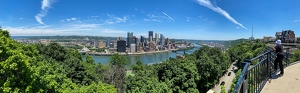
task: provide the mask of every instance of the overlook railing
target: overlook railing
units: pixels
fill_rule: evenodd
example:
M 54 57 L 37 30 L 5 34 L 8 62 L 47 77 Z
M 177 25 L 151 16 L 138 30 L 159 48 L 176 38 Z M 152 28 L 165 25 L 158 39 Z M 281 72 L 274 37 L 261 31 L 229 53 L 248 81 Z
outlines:
M 265 52 L 261 54 L 254 58 L 245 60 L 242 64 L 242 72 L 240 76 L 239 77 L 234 90 L 234 93 L 259 93 L 263 88 L 266 83 L 273 73 L 277 72 L 275 71 L 274 70 L 274 61 L 276 57 L 276 54 L 273 50 L 273 49 L 269 47 Z M 284 51 L 285 59 L 284 57 L 283 64 L 284 66 L 288 66 L 289 64 L 289 59 L 288 61 L 289 55 L 289 48 L 285 48 Z

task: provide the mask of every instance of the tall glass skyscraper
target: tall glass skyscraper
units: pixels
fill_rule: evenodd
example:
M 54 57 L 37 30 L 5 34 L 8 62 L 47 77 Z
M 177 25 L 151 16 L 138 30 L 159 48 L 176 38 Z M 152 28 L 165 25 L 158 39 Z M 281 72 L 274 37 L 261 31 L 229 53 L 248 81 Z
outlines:
M 143 43 L 145 39 L 144 36 L 141 36 L 140 40 L 141 39 L 140 41 Z
M 165 38 L 163 34 L 160 34 L 160 43 L 161 47 L 163 47 L 165 43 Z
M 159 34 L 157 33 L 155 33 L 155 42 L 159 41 L 158 40 Z
M 127 35 L 127 47 L 131 47 L 129 46 L 131 45 L 133 41 L 132 36 L 133 38 L 133 32 L 128 32 Z
M 148 38 L 150 42 L 150 37 L 151 35 L 153 39 L 153 31 L 149 31 L 149 35 Z M 152 39 L 152 41 L 153 41 L 153 40 Z

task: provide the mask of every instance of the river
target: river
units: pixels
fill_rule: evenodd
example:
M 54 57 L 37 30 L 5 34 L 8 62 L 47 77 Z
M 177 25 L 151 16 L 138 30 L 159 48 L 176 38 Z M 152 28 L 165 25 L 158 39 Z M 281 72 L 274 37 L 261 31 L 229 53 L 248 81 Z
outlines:
M 127 66 L 131 66 L 129 65 L 134 64 L 138 61 L 136 60 L 142 60 L 140 61 L 144 64 L 151 64 L 161 62 L 166 60 L 170 58 L 170 57 L 172 58 L 176 58 L 177 53 L 178 54 L 183 55 L 184 53 L 184 51 L 176 51 L 178 52 L 166 52 L 158 53 L 148 54 L 132 56 L 126 56 L 129 63 Z M 100 63 L 104 64 L 107 64 L 110 57 L 111 56 L 90 56 L 94 58 L 95 62 L 96 63 L 102 62 Z M 197 50 L 202 46 L 200 46 L 196 44 L 194 44 L 194 48 L 189 50 L 187 50 L 185 51 L 187 54 L 191 54 L 192 53 L 196 50 Z M 84 61 L 85 60 L 85 56 L 83 56 Z

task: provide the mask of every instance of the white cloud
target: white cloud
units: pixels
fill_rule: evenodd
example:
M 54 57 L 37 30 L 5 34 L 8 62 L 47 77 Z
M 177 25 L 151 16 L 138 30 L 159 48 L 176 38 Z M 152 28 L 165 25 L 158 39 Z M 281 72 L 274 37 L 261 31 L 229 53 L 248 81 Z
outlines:
M 191 17 L 186 17 L 186 21 L 190 21 Z
M 151 18 L 159 18 L 161 16 L 157 16 L 153 14 L 148 14 L 147 16 Z
M 292 21 L 295 22 L 300 22 L 300 20 L 294 20 L 296 21 Z
M 98 16 L 91 16 L 91 18 L 96 18 L 100 16 Z
M 71 20 L 76 20 L 78 18 L 73 18 L 75 17 L 71 18 Z
M 159 22 L 163 22 L 161 20 L 153 19 L 144 19 L 144 21 L 150 21 Z
M 110 14 L 107 14 L 107 15 L 109 18 L 103 22 L 107 24 L 121 23 L 125 23 L 130 17 L 128 16 L 118 17 L 114 15 Z
M 126 31 L 114 29 L 105 28 L 101 27 L 101 24 L 66 24 L 68 25 L 64 25 L 61 27 L 54 26 L 49 25 L 39 26 L 30 26 L 12 27 L 6 27 L 2 29 L 7 29 L 10 33 L 10 34 L 14 36 L 18 35 L 27 36 L 36 36 L 34 35 L 43 36 L 62 35 L 84 35 L 103 36 L 109 36 L 114 37 L 122 35 L 126 35 Z
M 238 29 L 241 27 L 236 27 Z
M 161 12 L 171 20 L 175 22 L 172 17 L 171 17 L 167 14 L 165 12 Z
M 60 20 L 61 22 L 70 21 L 74 21 L 80 19 L 78 18 L 73 17 L 71 18 Z
M 157 22 L 161 22 L 167 19 L 167 20 L 171 20 L 174 21 L 172 17 L 171 17 L 167 14 L 164 12 L 161 13 L 163 14 L 158 13 L 160 14 L 156 13 L 155 14 L 151 13 L 146 16 L 149 18 L 144 18 L 144 21 L 150 21 Z
M 247 28 L 242 25 L 242 24 L 238 22 L 233 18 L 230 16 L 231 15 L 219 7 L 215 5 L 214 5 L 209 1 L 211 0 L 197 0 L 199 4 L 208 8 L 222 15 L 235 24 L 236 24 L 245 29 L 248 30 Z
M 100 24 L 71 24 L 73 25 L 68 25 L 69 27 L 77 29 L 91 28 L 96 28 L 100 27 Z
M 20 20 L 25 19 L 21 17 L 20 19 L 19 17 Z
M 43 9 L 39 12 L 41 13 L 38 13 L 35 17 L 37 22 L 41 23 L 39 24 L 44 24 L 44 21 L 43 23 L 42 18 L 46 16 L 48 12 L 49 8 L 51 8 L 51 4 L 52 4 L 56 1 L 52 0 L 43 0 L 42 3 L 41 9 Z

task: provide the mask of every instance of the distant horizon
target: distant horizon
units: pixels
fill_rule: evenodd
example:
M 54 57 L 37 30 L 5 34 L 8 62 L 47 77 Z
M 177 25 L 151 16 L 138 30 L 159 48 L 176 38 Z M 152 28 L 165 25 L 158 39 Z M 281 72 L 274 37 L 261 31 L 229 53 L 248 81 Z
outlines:
M 11 35 L 11 37 L 19 37 L 17 36 L 24 37 L 40 37 L 36 35 L 27 35 L 29 36 L 23 35 L 24 36 L 18 35 Z M 80 36 L 78 35 L 48 35 L 49 36 Z M 182 39 L 172 38 L 168 38 L 171 39 L 184 40 L 199 40 L 197 39 Z M 93 37 L 109 37 L 111 36 L 90 36 Z M 230 40 L 215 40 L 217 41 L 232 41 Z M 47 35 L 41 35 L 39 36 L 43 37 L 43 36 L 47 37 Z M 209 41 L 214 41 L 214 40 L 206 39 Z M 110 37 L 112 38 L 117 38 L 119 37 Z M 239 38 L 242 39 L 246 39 L 244 38 Z M 81 37 L 87 36 L 85 35 Z M 203 39 L 201 40 L 205 40 L 205 41 L 207 40 Z M 233 40 L 237 40 L 239 39 L 235 39 Z M 123 36 L 122 38 L 124 38 Z

